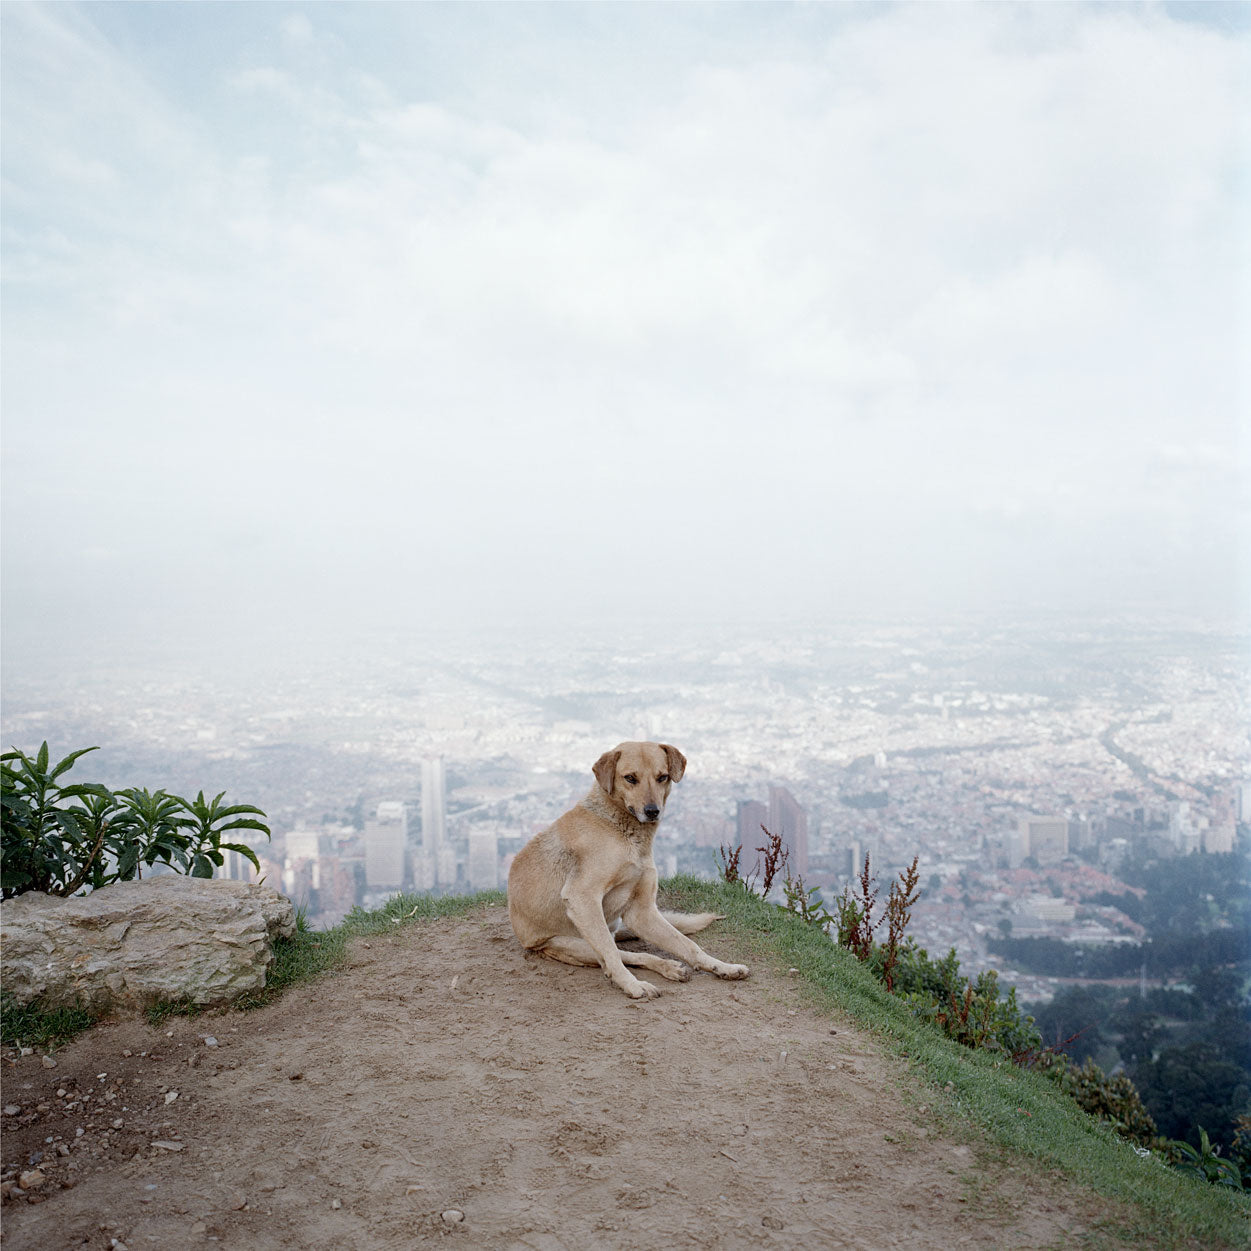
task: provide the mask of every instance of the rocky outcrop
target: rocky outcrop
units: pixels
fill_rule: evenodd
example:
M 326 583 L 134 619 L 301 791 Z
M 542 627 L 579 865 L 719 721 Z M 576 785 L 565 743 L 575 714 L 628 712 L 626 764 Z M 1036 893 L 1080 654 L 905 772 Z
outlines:
M 272 939 L 296 932 L 292 902 L 265 885 L 165 875 L 144 880 L 116 883 L 82 897 L 58 898 L 31 891 L 5 902 L 0 910 L 0 985 L 22 1002 L 36 1000 L 48 1007 L 78 1004 L 95 1009 L 137 1009 L 157 1001 L 189 1001 L 204 1005 L 227 1001 L 264 986 L 273 955 Z

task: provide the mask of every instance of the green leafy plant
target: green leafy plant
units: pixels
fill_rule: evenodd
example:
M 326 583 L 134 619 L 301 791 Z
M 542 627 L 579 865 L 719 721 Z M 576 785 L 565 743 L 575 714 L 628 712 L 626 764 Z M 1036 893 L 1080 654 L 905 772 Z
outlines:
M 142 876 L 142 865 L 153 866 L 158 860 L 174 868 L 188 868 L 190 839 L 182 832 L 186 822 L 179 799 L 161 790 L 151 792 L 145 788 L 129 788 L 116 792 L 121 808 L 121 821 L 127 836 L 118 850 L 117 877 L 123 881 Z
M 788 872 L 784 882 L 784 893 L 787 909 L 797 915 L 806 922 L 825 929 L 837 923 L 837 918 L 829 912 L 817 886 L 806 887 L 801 876 L 791 877 Z
M 189 832 L 189 852 L 192 876 L 211 877 L 214 866 L 220 867 L 224 862 L 223 852 L 229 850 L 241 854 L 259 870 L 259 862 L 253 850 L 244 843 L 222 842 L 222 835 L 231 830 L 250 829 L 269 834 L 269 828 L 261 821 L 254 818 L 267 815 L 260 809 L 250 805 L 222 805 L 225 792 L 218 793 L 210 803 L 205 801 L 204 792 L 200 791 L 193 802 L 175 797 L 188 816 L 183 828 Z
M 193 802 L 159 789 L 127 788 L 112 792 L 98 783 L 65 784 L 62 779 L 80 757 L 98 748 L 80 749 L 53 765 L 46 741 L 33 757 L 15 749 L 1 757 L 0 885 L 6 898 L 31 889 L 61 896 L 143 876 L 143 869 L 161 863 L 175 871 L 208 878 L 223 864 L 225 851 L 237 851 L 259 869 L 256 853 L 243 843 L 222 841 L 228 831 L 247 829 L 270 835 L 262 810 L 250 805 L 225 805 L 223 791 L 207 802 L 202 790 Z
M 96 799 L 96 812 L 102 812 L 110 795 L 104 787 L 93 784 L 62 784 L 60 780 L 80 757 L 97 748 L 85 748 L 71 753 L 53 766 L 46 740 L 33 758 L 16 749 L 0 756 L 0 817 L 4 827 L 0 844 L 0 883 L 5 897 L 31 889 L 62 896 L 72 894 L 86 881 L 103 849 L 105 822 L 82 821 L 82 814 L 92 810 L 74 807 L 69 801 Z
M 1235 1161 L 1220 1156 L 1220 1146 L 1211 1144 L 1205 1128 L 1199 1126 L 1200 1143 L 1198 1148 L 1186 1142 L 1171 1142 L 1174 1168 L 1214 1184 L 1240 1190 L 1244 1187 L 1241 1172 Z

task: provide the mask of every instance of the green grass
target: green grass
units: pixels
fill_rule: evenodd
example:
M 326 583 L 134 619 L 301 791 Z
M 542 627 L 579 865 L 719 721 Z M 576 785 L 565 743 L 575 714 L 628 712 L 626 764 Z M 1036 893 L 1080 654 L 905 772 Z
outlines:
M 99 1015 L 81 1007 L 64 1007 L 46 1010 L 32 1004 L 20 1004 L 9 992 L 1 992 L 0 997 L 0 1040 L 3 1044 L 16 1047 L 49 1048 L 61 1045 L 92 1026 L 99 1019 Z
M 1124 1206 L 1108 1221 L 1107 1234 L 1154 1248 L 1251 1245 L 1251 1200 L 1236 1192 L 1195 1181 L 1151 1159 L 1141 1158 L 1105 1124 L 1085 1113 L 1044 1075 L 1016 1067 L 1001 1055 L 964 1048 L 918 1018 L 847 951 L 835 945 L 821 930 L 737 887 L 682 876 L 665 883 L 665 906 L 692 911 L 711 910 L 727 914 L 719 928 L 730 931 L 751 957 L 780 969 L 797 968 L 812 1005 L 819 1011 L 840 1011 L 881 1039 L 892 1053 L 905 1058 L 918 1078 L 930 1088 L 924 1099 L 947 1128 L 972 1127 L 1002 1150 L 1004 1157 L 1017 1156 L 1033 1162 L 1032 1169 L 1055 1169 Z

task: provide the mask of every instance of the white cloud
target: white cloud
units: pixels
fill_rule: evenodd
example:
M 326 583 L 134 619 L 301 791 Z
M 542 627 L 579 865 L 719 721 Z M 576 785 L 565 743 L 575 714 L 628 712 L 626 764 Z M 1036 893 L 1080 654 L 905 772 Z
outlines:
M 468 582 L 482 582 L 502 537 L 540 545 L 558 576 L 575 576 L 598 519 L 620 506 L 678 527 L 699 562 L 671 576 L 697 598 L 782 551 L 784 576 L 798 584 L 833 566 L 847 582 L 907 584 L 921 566 L 960 585 L 967 517 L 1048 515 L 1050 532 L 1103 530 L 1114 547 L 1167 493 L 1171 515 L 1225 518 L 1196 476 L 1159 477 L 1159 449 L 1177 445 L 1233 459 L 1238 318 L 1234 278 L 1239 40 L 1147 10 L 988 6 L 873 9 L 833 18 L 818 40 L 772 39 L 765 55 L 725 42 L 664 61 L 666 79 L 629 94 L 597 91 L 596 57 L 615 85 L 631 79 L 603 44 L 566 34 L 541 72 L 525 80 L 500 48 L 457 41 L 423 8 L 350 18 L 335 8 L 280 18 L 278 43 L 252 37 L 274 10 L 247 17 L 231 51 L 211 53 L 196 100 L 162 89 L 132 45 L 103 38 L 98 9 L 11 8 L 6 14 L 7 436 L 11 446 L 10 535 L 50 528 L 69 553 L 77 527 L 101 529 L 100 546 L 140 554 L 155 541 L 149 515 L 90 491 L 102 468 L 168 507 L 161 541 L 192 532 L 201 548 L 239 525 L 269 534 L 275 553 L 332 540 L 343 559 L 422 569 L 411 538 L 448 515 Z M 444 37 L 467 85 L 512 64 L 487 97 L 468 90 L 431 94 L 420 75 L 400 76 L 362 34 L 379 20 L 417 56 Z M 633 10 L 618 19 L 654 39 L 674 13 Z M 1166 591 L 1168 561 L 1141 576 Z M 867 554 L 856 540 L 866 529 L 887 537 Z

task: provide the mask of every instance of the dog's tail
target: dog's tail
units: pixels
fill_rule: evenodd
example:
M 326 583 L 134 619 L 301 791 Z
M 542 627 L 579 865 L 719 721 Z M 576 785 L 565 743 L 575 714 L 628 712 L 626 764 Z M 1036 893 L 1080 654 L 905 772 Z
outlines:
M 689 934 L 701 931 L 714 922 L 724 918 L 724 914 L 705 913 L 693 914 L 670 912 L 666 911 L 662 913 L 666 920 L 682 933 Z
M 703 913 L 693 914 L 665 911 L 660 913 L 666 920 L 683 934 L 689 934 L 700 931 L 717 920 L 724 919 L 724 914 Z M 613 927 L 613 937 L 618 942 L 637 940 L 638 936 L 622 922 L 618 921 Z

